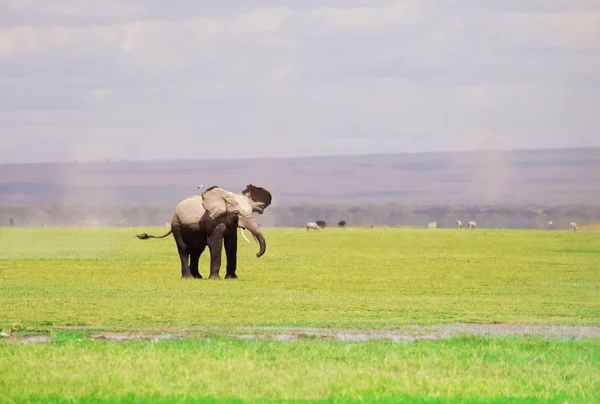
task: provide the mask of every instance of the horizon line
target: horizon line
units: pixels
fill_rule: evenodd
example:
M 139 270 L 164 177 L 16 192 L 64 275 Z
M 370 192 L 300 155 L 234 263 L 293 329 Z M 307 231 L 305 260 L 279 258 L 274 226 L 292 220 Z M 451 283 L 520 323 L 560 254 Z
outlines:
M 556 147 L 546 148 L 542 147 L 509 149 L 488 149 L 466 150 L 439 150 L 415 152 L 395 152 L 365 153 L 355 154 L 351 153 L 343 154 L 319 154 L 299 156 L 264 157 L 250 157 L 246 158 L 242 157 L 230 158 L 225 157 L 208 159 L 204 158 L 198 158 L 142 159 L 138 160 L 132 159 L 123 159 L 115 160 L 108 158 L 101 160 L 97 160 L 79 161 L 75 160 L 65 161 L 47 161 L 25 162 L 0 162 L 0 166 L 17 165 L 44 165 L 101 164 L 126 163 L 186 162 L 195 161 L 204 161 L 208 162 L 225 161 L 241 161 L 264 160 L 291 160 L 321 158 L 369 157 L 400 155 L 450 154 L 495 153 L 546 151 L 591 150 L 600 149 L 600 146 L 573 146 L 571 147 Z

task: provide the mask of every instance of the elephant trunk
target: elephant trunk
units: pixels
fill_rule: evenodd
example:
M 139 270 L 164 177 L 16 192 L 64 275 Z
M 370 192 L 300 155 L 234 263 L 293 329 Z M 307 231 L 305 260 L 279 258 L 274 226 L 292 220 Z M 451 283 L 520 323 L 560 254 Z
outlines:
M 240 227 L 243 227 L 250 231 L 259 244 L 259 251 L 256 256 L 261 257 L 265 253 L 266 247 L 266 243 L 265 239 L 260 230 L 260 229 L 252 216 L 246 217 L 241 218 Z
M 266 247 L 266 242 L 264 236 L 262 235 L 263 234 L 259 232 L 255 235 L 259 243 L 259 251 L 256 256 L 259 257 L 260 257 L 265 253 Z

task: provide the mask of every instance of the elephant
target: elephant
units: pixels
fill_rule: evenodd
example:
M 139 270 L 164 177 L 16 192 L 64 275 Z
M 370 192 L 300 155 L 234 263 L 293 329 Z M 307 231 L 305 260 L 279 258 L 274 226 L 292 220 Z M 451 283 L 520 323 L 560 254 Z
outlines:
M 570 230 L 576 232 L 578 230 L 578 226 L 575 222 L 571 222 L 570 225 Z
M 210 273 L 209 278 L 218 279 L 221 265 L 222 247 L 224 243 L 227 261 L 225 278 L 237 278 L 236 272 L 237 262 L 237 227 L 247 243 L 249 241 L 243 233 L 243 229 L 248 229 L 259 244 L 259 251 L 255 256 L 260 257 L 266 252 L 266 241 L 253 215 L 253 211 L 263 215 L 263 211 L 271 204 L 272 196 L 266 189 L 249 184 L 240 194 L 235 194 L 217 186 L 208 187 L 201 195 L 193 195 L 181 201 L 176 207 L 171 222 L 171 230 L 162 236 L 153 236 L 145 233 L 137 235 L 138 239 L 164 238 L 173 233 L 181 263 L 181 274 L 183 279 L 202 278 L 198 266 L 200 256 L 208 245 L 210 252 Z
M 469 228 L 473 229 L 478 227 L 477 223 L 474 221 L 469 221 Z
M 320 230 L 320 226 L 315 222 L 309 222 L 306 224 L 306 228 L 308 232 L 311 229 L 316 230 Z

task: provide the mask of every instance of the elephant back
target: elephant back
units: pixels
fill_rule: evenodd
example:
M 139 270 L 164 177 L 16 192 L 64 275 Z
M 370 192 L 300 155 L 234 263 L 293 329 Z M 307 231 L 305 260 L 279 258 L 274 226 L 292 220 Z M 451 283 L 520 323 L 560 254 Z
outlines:
M 202 204 L 202 197 L 199 195 L 195 195 L 185 199 L 178 204 L 175 209 L 175 216 L 181 225 L 187 225 L 191 226 L 200 222 L 200 220 L 206 212 Z

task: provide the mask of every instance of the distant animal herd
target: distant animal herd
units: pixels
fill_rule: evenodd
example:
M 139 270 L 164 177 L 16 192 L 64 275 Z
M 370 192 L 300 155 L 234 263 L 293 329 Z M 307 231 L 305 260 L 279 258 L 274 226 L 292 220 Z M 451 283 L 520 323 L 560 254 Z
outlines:
M 324 221 L 312 221 L 306 223 L 306 230 L 308 231 L 313 230 L 317 231 L 326 226 Z M 474 229 L 478 228 L 478 223 L 471 219 L 468 223 L 468 229 Z M 570 231 L 577 232 L 579 228 L 576 222 L 570 222 Z M 427 228 L 438 228 L 438 221 L 432 221 L 427 224 Z M 463 228 L 463 223 L 461 220 L 457 220 L 456 224 L 458 229 Z M 553 221 L 549 221 L 547 226 L 548 230 L 552 230 L 554 225 Z M 343 227 L 346 225 L 346 221 L 340 221 L 338 224 L 339 227 Z M 371 223 L 369 227 L 373 228 L 375 226 Z

